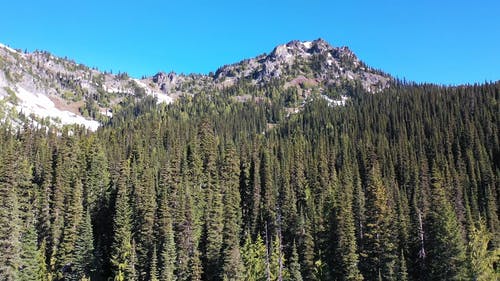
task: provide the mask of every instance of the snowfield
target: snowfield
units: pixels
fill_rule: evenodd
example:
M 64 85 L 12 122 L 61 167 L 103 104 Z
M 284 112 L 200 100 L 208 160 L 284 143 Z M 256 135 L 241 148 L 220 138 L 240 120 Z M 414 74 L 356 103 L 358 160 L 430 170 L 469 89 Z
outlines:
M 308 41 L 304 42 L 302 42 L 302 45 L 308 49 L 310 49 L 312 46 L 312 42 Z
M 157 103 L 165 103 L 169 104 L 173 102 L 173 99 L 169 96 L 165 94 L 161 93 L 155 93 L 154 95 L 157 99 Z
M 99 122 L 92 120 L 88 120 L 81 116 L 68 111 L 65 111 L 57 109 L 54 103 L 46 96 L 41 94 L 33 93 L 19 86 L 16 91 L 16 95 L 19 100 L 18 105 L 15 106 L 16 110 L 28 116 L 32 114 L 42 118 L 48 117 L 52 119 L 55 119 L 64 125 L 71 124 L 77 124 L 82 125 L 93 131 L 97 130 L 100 125 Z
M 148 86 L 138 79 L 133 79 L 137 84 L 137 85 L 141 87 L 145 90 L 147 95 L 152 95 L 157 98 L 157 103 L 165 103 L 169 104 L 173 102 L 173 99 L 169 96 L 163 93 L 157 92 L 153 92 Z
M 342 95 L 340 100 L 334 100 L 325 95 L 321 95 L 323 99 L 325 99 L 328 103 L 329 106 L 344 106 L 349 97 Z

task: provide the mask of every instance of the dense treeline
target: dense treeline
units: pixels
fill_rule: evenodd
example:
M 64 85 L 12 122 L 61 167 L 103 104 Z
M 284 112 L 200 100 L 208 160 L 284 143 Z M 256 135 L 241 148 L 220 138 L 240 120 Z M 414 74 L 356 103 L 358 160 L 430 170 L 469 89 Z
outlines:
M 116 115 L 109 125 L 95 133 L 73 128 L 60 131 L 27 127 L 20 129 L 2 126 L 0 137 L 0 280 L 351 280 L 497 280 L 500 238 L 499 208 L 500 188 L 499 83 L 454 88 L 429 85 L 397 85 L 377 95 L 366 94 L 356 87 L 349 88 L 352 100 L 345 107 L 330 107 L 321 97 L 308 102 L 301 113 L 286 118 L 281 109 L 287 101 L 279 93 L 283 86 L 277 83 L 261 89 L 243 85 L 214 94 L 203 94 L 182 98 L 173 105 L 157 107 L 152 99 L 140 102 Z M 231 97 L 249 91 L 253 94 L 252 100 L 241 104 Z

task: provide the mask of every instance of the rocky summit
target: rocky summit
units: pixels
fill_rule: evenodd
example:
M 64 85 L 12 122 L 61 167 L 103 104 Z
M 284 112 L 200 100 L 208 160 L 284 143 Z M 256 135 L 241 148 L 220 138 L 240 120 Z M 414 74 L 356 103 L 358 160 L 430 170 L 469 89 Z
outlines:
M 293 82 L 297 79 L 301 80 L 308 79 L 312 82 L 327 85 L 339 85 L 345 81 L 354 80 L 360 82 L 365 90 L 372 92 L 376 92 L 387 87 L 391 79 L 388 75 L 370 68 L 357 58 L 355 54 L 347 47 L 333 47 L 321 38 L 311 42 L 292 41 L 286 44 L 277 46 L 269 55 L 263 55 L 234 64 L 221 67 L 215 74 L 215 81 L 227 85 L 231 85 L 242 79 L 248 79 L 255 83 L 266 83 L 273 79 L 283 79 L 287 82 Z

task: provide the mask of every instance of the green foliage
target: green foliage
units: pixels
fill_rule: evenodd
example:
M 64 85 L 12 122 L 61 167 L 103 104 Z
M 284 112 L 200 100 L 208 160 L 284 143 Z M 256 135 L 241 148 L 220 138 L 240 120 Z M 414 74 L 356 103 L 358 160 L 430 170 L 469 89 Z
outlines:
M 132 213 L 129 203 L 128 181 L 129 171 L 128 162 L 121 163 L 118 181 L 116 186 L 115 213 L 113 225 L 113 237 L 111 261 L 113 268 L 114 281 L 118 281 L 131 280 L 134 271 L 133 256 L 135 254 L 132 247 L 131 218 Z
M 4 90 L 7 92 L 8 96 L 4 99 L 7 101 L 15 105 L 17 105 L 18 101 L 18 99 L 15 92 L 10 88 L 8 87 L 4 87 Z
M 258 235 L 254 243 L 249 235 L 247 236 L 244 243 L 241 254 L 245 270 L 244 273 L 244 280 L 253 281 L 261 281 L 266 280 L 266 255 L 267 251 L 263 241 L 260 235 Z
M 21 244 L 21 248 L 19 270 L 18 279 L 16 280 L 23 281 L 32 281 L 36 280 L 40 281 L 45 280 L 45 263 L 42 258 L 42 260 L 40 260 L 41 253 L 37 246 L 37 235 L 35 226 L 33 220 L 32 215 L 27 222 L 26 220 L 26 225 L 20 240 Z
M 158 270 L 158 264 L 157 251 L 155 246 L 153 249 L 151 260 L 152 258 L 151 263 L 149 275 L 149 280 L 154 281 L 159 281 Z
M 395 267 L 397 256 L 395 252 L 396 248 L 395 239 L 395 232 L 393 229 L 395 216 L 388 195 L 388 191 L 381 179 L 378 165 L 375 161 L 370 169 L 368 175 L 368 183 L 366 195 L 366 228 L 363 239 L 362 265 L 364 276 L 381 276 L 382 280 L 396 280 L 396 274 Z
M 443 184 L 444 180 L 439 169 L 434 164 L 431 181 L 432 189 L 432 201 L 427 220 L 427 226 L 428 230 L 427 243 L 428 252 L 427 261 L 429 270 L 428 275 L 430 280 L 467 280 L 466 267 L 466 256 L 465 247 L 460 226 L 450 203 L 446 197 L 445 190 Z
M 478 221 L 478 227 L 473 227 L 470 236 L 470 240 L 468 246 L 469 260 L 471 268 L 471 280 L 483 281 L 490 280 L 497 280 L 500 276 L 500 272 L 494 267 L 500 263 L 500 249 L 496 248 L 490 249 L 489 246 L 492 235 L 488 231 L 483 220 Z
M 59 130 L 25 126 L 18 129 L 6 124 L 0 125 L 0 280 L 177 280 L 182 281 L 207 280 L 494 280 L 498 261 L 498 160 L 500 143 L 498 113 L 499 83 L 459 87 L 445 87 L 396 83 L 382 93 L 366 94 L 357 83 L 311 86 L 311 92 L 323 88 L 328 96 L 349 95 L 349 105 L 331 107 L 322 99 L 311 99 L 302 105 L 303 91 L 276 79 L 264 85 L 254 85 L 246 81 L 224 89 L 196 89 L 191 96 L 181 96 L 173 104 L 159 105 L 151 98 L 138 99 L 132 96 L 125 98 L 109 123 L 94 133 L 75 126 Z M 301 106 L 300 112 L 287 117 L 285 106 Z M 322 68 L 320 59 L 314 65 L 296 67 Z M 97 104 L 88 103 L 91 115 Z M 244 103 L 234 96 L 249 97 Z M 61 83 L 71 83 L 63 77 Z
M 341 179 L 340 186 L 335 195 L 335 199 L 333 209 L 330 229 L 332 236 L 330 240 L 331 254 L 329 257 L 331 264 L 332 274 L 336 280 L 364 280 L 358 268 L 359 258 L 357 252 L 357 248 L 355 236 L 355 230 L 353 212 L 352 213 L 353 190 L 352 175 L 348 167 L 341 174 Z
M 227 146 L 225 153 L 224 165 L 221 170 L 220 183 L 223 187 L 224 224 L 223 233 L 222 260 L 223 258 L 222 279 L 226 281 L 231 281 L 244 280 L 243 274 L 244 270 L 240 250 L 240 233 L 241 219 L 240 204 L 241 202 L 239 188 L 239 177 L 240 173 L 238 159 L 235 151 L 232 146 Z
M 74 262 L 72 268 L 73 276 L 74 280 L 79 280 L 83 278 L 90 278 L 95 272 L 95 266 L 94 245 L 93 234 L 91 220 L 89 211 L 85 211 L 85 215 L 77 228 L 78 235 L 75 243 L 74 258 Z
M 289 272 L 288 276 L 283 280 L 292 281 L 302 281 L 303 279 L 301 273 L 299 259 L 296 246 L 294 242 L 293 244 L 292 248 L 292 252 L 289 265 Z
M 18 280 L 18 271 L 20 260 L 19 254 L 21 248 L 19 235 L 21 224 L 17 192 L 16 193 L 17 179 L 16 160 L 14 154 L 14 149 L 13 142 L 11 141 L 2 148 L 1 160 L 3 164 L 0 168 L 0 279 L 8 281 Z

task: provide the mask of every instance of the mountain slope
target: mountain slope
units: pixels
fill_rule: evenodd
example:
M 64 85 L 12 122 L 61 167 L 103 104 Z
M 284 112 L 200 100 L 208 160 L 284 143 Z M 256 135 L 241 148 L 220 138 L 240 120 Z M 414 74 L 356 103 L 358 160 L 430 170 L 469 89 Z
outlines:
M 159 102 L 169 103 L 183 95 L 192 95 L 202 92 L 213 92 L 245 82 L 258 86 L 262 86 L 273 81 L 280 81 L 284 83 L 284 88 L 295 87 L 301 91 L 301 97 L 306 98 L 311 92 L 310 88 L 315 88 L 320 94 L 328 88 L 337 87 L 351 83 L 359 83 L 366 91 L 374 93 L 388 87 L 392 78 L 365 65 L 346 47 L 333 47 L 323 40 L 319 39 L 311 42 L 292 41 L 286 44 L 278 46 L 268 55 L 262 55 L 220 68 L 212 75 L 182 75 L 160 72 L 153 76 L 140 79 L 131 78 L 125 73 L 116 74 L 101 72 L 70 60 L 56 57 L 47 52 L 36 51 L 32 53 L 24 53 L 0 44 L 0 112 L 4 112 L 2 119 L 19 123 L 30 121 L 46 124 L 78 124 L 94 130 L 111 117 L 130 96 L 139 99 L 152 95 Z
M 34 119 L 38 122 L 45 118 L 47 122 L 59 124 L 79 124 L 95 130 L 100 124 L 96 121 L 104 119 L 99 117 L 111 115 L 111 108 L 128 95 L 156 95 L 159 100 L 170 102 L 170 98 L 160 93 L 155 92 L 146 85 L 138 80 L 130 78 L 125 74 L 112 74 L 98 71 L 66 59 L 56 57 L 47 52 L 23 53 L 0 44 L 0 97 L 3 97 L 3 109 L 15 110 L 19 115 L 21 120 L 26 119 Z

